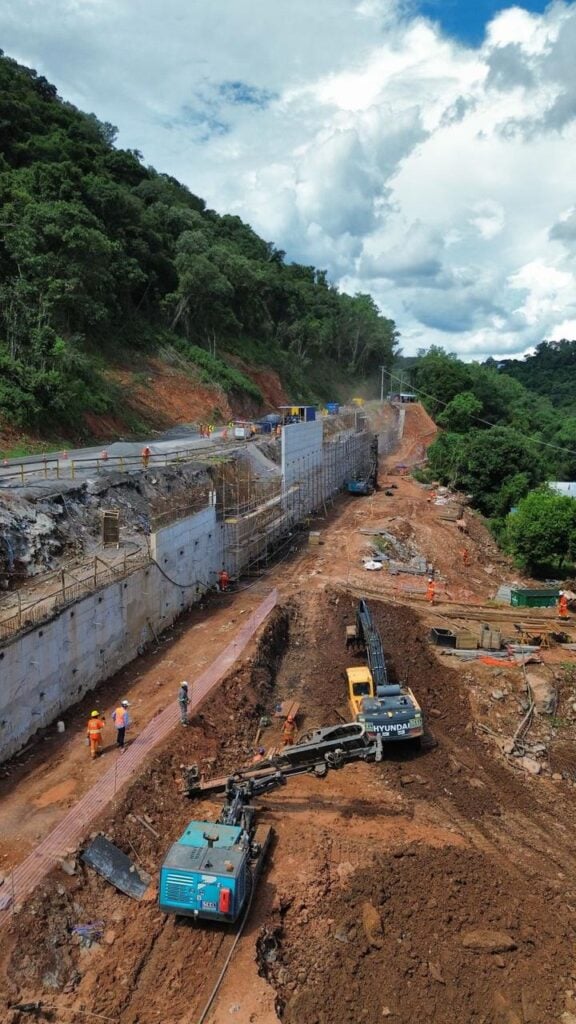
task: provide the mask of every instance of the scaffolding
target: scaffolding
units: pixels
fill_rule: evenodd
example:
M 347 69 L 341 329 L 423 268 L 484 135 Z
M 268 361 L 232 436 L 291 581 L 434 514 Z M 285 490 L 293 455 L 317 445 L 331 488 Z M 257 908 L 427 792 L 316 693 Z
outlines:
M 230 480 L 230 469 L 222 475 L 217 488 L 217 507 L 224 523 L 224 564 L 233 578 L 253 572 L 266 563 L 299 526 L 320 512 L 326 513 L 328 504 L 343 487 L 346 479 L 353 473 L 368 473 L 370 466 L 373 435 L 350 428 L 325 440 L 320 453 L 312 452 L 292 461 L 292 482 L 286 487 L 281 477 L 263 480 L 254 475 L 249 463 L 235 462 L 236 478 Z

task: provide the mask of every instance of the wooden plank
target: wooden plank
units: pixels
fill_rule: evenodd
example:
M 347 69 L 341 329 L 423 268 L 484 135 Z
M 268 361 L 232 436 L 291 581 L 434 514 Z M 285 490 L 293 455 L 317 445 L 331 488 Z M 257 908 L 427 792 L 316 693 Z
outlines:
M 299 713 L 300 707 L 299 703 L 294 701 L 286 700 L 281 703 L 279 710 L 275 712 L 274 717 L 277 718 L 285 719 L 291 716 L 295 719 Z

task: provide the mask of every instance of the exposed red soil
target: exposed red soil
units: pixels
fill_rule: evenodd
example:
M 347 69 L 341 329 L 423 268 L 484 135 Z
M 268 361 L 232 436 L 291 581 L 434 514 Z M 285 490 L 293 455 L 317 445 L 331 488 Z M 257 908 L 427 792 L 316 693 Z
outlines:
M 277 701 L 290 698 L 301 703 L 300 729 L 337 721 L 347 713 L 343 669 L 358 661 L 345 650 L 344 626 L 354 620 L 356 593 L 366 588 L 383 640 L 392 678 L 407 679 L 424 708 L 429 731 L 421 754 L 393 747 L 380 765 L 357 765 L 331 774 L 323 781 L 303 775 L 260 801 L 260 820 L 273 825 L 277 837 L 247 927 L 207 1021 L 211 1024 L 232 1020 L 237 1024 L 377 1024 L 386 1019 L 403 1024 L 573 1024 L 564 1014 L 576 1013 L 576 970 L 573 941 L 576 900 L 575 816 L 572 779 L 532 778 L 507 761 L 494 737 L 510 735 L 521 719 L 522 684 L 512 668 L 459 664 L 429 646 L 430 625 L 463 623 L 454 617 L 474 608 L 497 623 L 499 613 L 490 602 L 497 584 L 511 572 L 476 516 L 467 542 L 473 563 L 464 573 L 456 526 L 439 520 L 439 508 L 427 503 L 427 490 L 412 481 L 395 475 L 396 491 L 355 502 L 342 499 L 317 526 L 322 542 L 270 571 L 284 597 L 261 637 L 188 729 L 174 734 L 98 825 L 155 878 L 165 850 L 192 817 L 213 819 L 220 803 L 187 803 L 179 792 L 180 765 L 196 761 L 209 774 L 221 774 L 250 759 L 261 714 L 271 714 Z M 154 901 L 135 904 L 79 864 L 72 878 L 58 869 L 16 916 L 3 938 L 0 1018 L 10 1024 L 25 1024 L 29 1017 L 8 1007 L 17 1000 L 42 999 L 58 1019 L 76 1024 L 96 1013 L 119 1024 L 196 1023 L 233 940 L 228 929 L 194 926 L 160 914 Z M 359 529 L 381 523 L 431 560 L 453 601 L 431 609 L 416 590 L 408 594 L 393 575 L 365 573 L 360 564 L 368 539 Z M 68 752 L 47 746 L 46 761 L 63 756 L 60 774 L 30 777 L 25 804 L 75 797 L 65 785 Z M 416 407 L 407 407 L 405 440 L 388 465 L 419 458 L 432 436 Z M 180 641 L 166 650 L 158 678 L 176 680 L 198 634 L 184 630 Z M 508 952 L 473 952 L 463 944 L 467 931 L 506 932 Z M 573 690 L 567 681 L 561 685 L 558 715 L 566 720 L 557 757 L 568 763 L 576 728 L 567 710 Z M 85 949 L 71 931 L 74 923 L 103 920 L 103 938 Z M 277 719 L 263 734 L 267 746 L 279 743 Z M 152 693 L 154 668 L 133 689 Z M 507 691 L 504 699 L 492 700 L 495 685 Z M 137 822 L 144 813 L 157 836 Z M 504 609 L 501 628 L 512 626 Z

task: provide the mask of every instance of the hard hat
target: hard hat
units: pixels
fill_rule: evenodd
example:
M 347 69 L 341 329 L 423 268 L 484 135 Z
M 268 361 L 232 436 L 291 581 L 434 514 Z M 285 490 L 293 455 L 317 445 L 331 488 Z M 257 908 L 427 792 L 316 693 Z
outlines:
M 181 684 L 182 687 L 188 688 L 188 684 L 189 685 L 187 681 L 183 681 Z
M 129 707 L 130 705 L 128 701 L 127 700 L 123 700 L 121 703 L 121 706 L 124 707 Z
M 93 710 L 90 717 L 94 718 L 95 717 L 99 717 L 99 713 L 97 710 Z
M 559 596 L 564 596 L 564 591 L 562 590 L 559 591 Z
M 428 582 L 430 583 L 434 582 L 433 579 L 433 577 L 429 577 Z

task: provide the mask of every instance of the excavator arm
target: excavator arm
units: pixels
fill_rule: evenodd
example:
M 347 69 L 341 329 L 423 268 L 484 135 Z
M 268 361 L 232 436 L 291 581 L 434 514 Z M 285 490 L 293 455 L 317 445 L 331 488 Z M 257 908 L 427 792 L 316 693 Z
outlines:
M 186 794 L 191 798 L 225 793 L 229 806 L 238 795 L 242 794 L 242 804 L 247 804 L 252 797 L 261 795 L 285 784 L 289 777 L 312 772 L 316 777 L 323 777 L 331 770 L 336 770 L 357 761 L 372 762 L 382 760 L 382 740 L 380 736 L 369 737 L 361 723 L 347 723 L 317 730 L 312 733 L 308 742 L 287 747 L 280 753 L 253 766 L 240 769 L 232 775 L 208 780 L 201 779 L 196 765 L 183 769 L 184 788 Z

